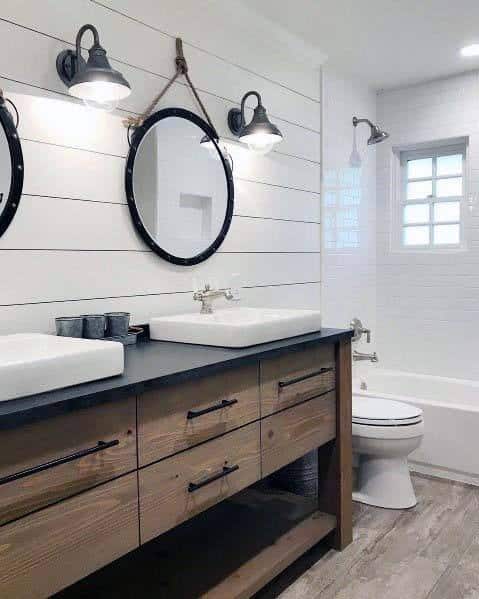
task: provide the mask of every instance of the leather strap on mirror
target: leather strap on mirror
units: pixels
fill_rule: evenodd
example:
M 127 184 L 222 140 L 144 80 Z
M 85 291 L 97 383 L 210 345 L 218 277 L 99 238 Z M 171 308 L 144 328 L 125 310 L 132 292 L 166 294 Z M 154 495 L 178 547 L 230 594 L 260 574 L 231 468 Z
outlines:
M 176 71 L 174 75 L 157 95 L 146 109 L 140 116 L 136 117 L 131 116 L 124 120 L 124 125 L 129 128 L 141 126 L 146 119 L 150 116 L 157 104 L 162 98 L 177 79 L 183 74 L 208 123 L 214 131 L 217 139 L 218 137 L 216 130 L 196 89 L 192 82 L 188 72 L 188 66 L 184 55 L 182 39 L 176 37 L 176 56 L 175 61 Z

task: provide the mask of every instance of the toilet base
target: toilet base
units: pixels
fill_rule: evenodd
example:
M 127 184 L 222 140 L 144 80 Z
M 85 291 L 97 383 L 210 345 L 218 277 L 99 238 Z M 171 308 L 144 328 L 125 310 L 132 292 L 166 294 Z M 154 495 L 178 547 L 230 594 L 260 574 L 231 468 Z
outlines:
M 357 483 L 357 491 L 353 493 L 353 500 L 359 502 L 378 507 L 393 509 L 404 509 L 413 507 L 418 503 L 413 487 L 406 457 L 395 457 L 381 458 L 371 455 L 360 454 Z

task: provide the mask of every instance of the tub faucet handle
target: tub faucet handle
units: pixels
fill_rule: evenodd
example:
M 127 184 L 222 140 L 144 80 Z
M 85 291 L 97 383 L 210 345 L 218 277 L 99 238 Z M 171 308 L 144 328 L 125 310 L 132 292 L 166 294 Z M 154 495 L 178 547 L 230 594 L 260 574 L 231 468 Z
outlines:
M 350 327 L 353 331 L 354 335 L 353 333 L 352 341 L 355 342 L 360 340 L 363 334 L 365 334 L 367 343 L 371 343 L 371 330 L 363 326 L 363 325 L 360 319 L 355 317 L 350 321 Z
M 354 350 L 352 355 L 353 361 L 369 361 L 373 363 L 378 363 L 379 359 L 376 352 L 374 352 L 371 354 L 358 352 L 357 350 Z

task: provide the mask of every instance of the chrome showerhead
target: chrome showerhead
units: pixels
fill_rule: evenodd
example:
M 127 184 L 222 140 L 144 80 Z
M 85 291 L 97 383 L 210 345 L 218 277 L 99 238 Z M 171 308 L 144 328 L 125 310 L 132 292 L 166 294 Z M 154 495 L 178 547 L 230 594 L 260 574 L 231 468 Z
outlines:
M 353 126 L 357 127 L 358 124 L 363 122 L 368 124 L 370 126 L 371 134 L 367 142 L 368 145 L 373 145 L 381 142 L 389 137 L 389 133 L 382 130 L 378 125 L 374 125 L 369 119 L 358 119 L 357 117 L 353 117 Z

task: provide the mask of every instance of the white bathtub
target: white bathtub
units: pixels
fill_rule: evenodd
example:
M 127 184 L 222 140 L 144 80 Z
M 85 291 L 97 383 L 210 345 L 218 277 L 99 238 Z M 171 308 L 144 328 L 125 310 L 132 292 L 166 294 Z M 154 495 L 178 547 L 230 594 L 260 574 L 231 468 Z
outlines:
M 474 484 L 479 486 L 479 381 L 430 376 L 382 369 L 372 366 L 353 379 L 353 395 L 365 396 L 406 402 L 419 406 L 424 412 L 425 435 L 421 447 L 410 455 L 410 466 L 412 470 L 423 473 Z M 360 389 L 362 384 L 368 388 Z

